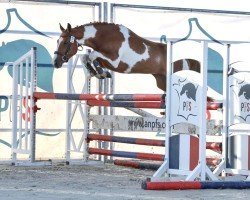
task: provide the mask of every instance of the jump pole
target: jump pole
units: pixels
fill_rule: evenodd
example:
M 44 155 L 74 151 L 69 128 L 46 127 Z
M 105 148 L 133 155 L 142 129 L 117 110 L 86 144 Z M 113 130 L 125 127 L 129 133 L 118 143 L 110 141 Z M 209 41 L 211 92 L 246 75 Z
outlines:
M 143 145 L 152 146 L 165 147 L 165 142 L 164 140 L 160 140 L 144 139 L 138 138 L 124 137 L 114 136 L 95 134 L 88 134 L 87 139 L 87 144 L 88 144 L 92 141 L 98 141 L 113 142 L 129 144 Z M 120 151 L 108 150 L 100 148 L 89 148 L 88 151 L 89 154 L 93 154 L 118 157 L 131 158 L 150 160 L 154 160 L 163 161 L 164 155 L 158 154 L 149 153 L 145 154 L 145 153 L 134 152 Z M 130 160 L 122 162 L 117 162 L 114 164 L 132 167 L 136 167 L 136 165 L 138 169 L 141 166 L 139 161 L 128 161 Z M 206 157 L 206 161 L 207 165 L 215 167 L 219 162 L 221 158 L 215 157 Z M 211 147 L 212 142 L 207 145 Z
M 35 92 L 34 95 L 35 98 L 40 99 L 60 99 L 64 100 L 68 99 L 73 100 L 99 100 L 118 101 L 160 101 L 164 100 L 164 95 L 160 94 L 79 94 L 59 93 L 53 93 L 39 92 Z
M 115 161 L 114 159 L 114 164 L 120 166 L 129 167 L 139 169 L 149 169 L 156 170 L 160 167 L 162 163 L 157 164 L 141 162 L 140 160 L 130 160 L 128 159 L 124 160 L 116 159 Z M 220 161 L 221 160 L 213 157 L 207 157 L 206 160 L 208 165 L 212 167 L 216 167 Z
M 161 182 L 154 182 L 146 181 L 142 183 L 141 188 L 147 190 L 179 190 L 198 189 L 250 189 L 250 181 L 181 181 Z
M 125 101 L 116 101 L 98 100 L 88 100 L 87 103 L 90 106 L 96 106 L 115 107 L 134 108 L 139 108 L 158 109 L 165 109 L 165 103 L 161 101 L 130 101 L 132 102 L 128 101 L 124 102 Z M 207 110 L 216 110 L 220 108 L 221 108 L 222 104 L 220 103 L 212 102 L 208 102 L 207 105 Z
M 164 99 L 164 95 L 158 94 L 105 94 L 107 95 L 101 94 L 80 94 L 58 93 L 35 92 L 34 92 L 34 97 L 38 100 L 43 99 L 54 100 L 52 99 L 65 100 L 82 100 L 87 101 L 88 105 L 91 106 L 97 106 L 114 107 L 137 108 L 145 108 L 160 109 L 164 109 L 165 107 Z M 207 110 L 216 110 L 220 108 L 222 108 L 222 104 L 217 102 L 208 102 L 207 105 Z
M 87 139 L 89 141 L 98 140 L 112 142 L 116 142 L 130 144 L 144 145 L 153 146 L 160 146 L 164 147 L 165 145 L 164 140 L 157 140 L 149 139 L 133 138 L 125 137 L 111 136 L 107 135 L 93 134 L 88 134 Z
M 165 140 L 164 140 L 144 139 L 140 138 L 122 137 L 116 136 L 103 135 L 97 134 L 88 134 L 87 139 L 88 142 L 95 140 L 98 140 L 112 142 L 116 142 L 130 144 L 144 145 L 153 146 L 165 147 Z M 207 142 L 206 145 L 206 149 L 208 149 L 216 151 L 221 151 L 222 146 L 221 143 L 209 142 Z
M 88 148 L 88 153 L 91 154 L 103 155 L 108 156 L 119 157 L 128 158 L 132 158 L 146 160 L 163 161 L 164 161 L 164 155 L 160 154 L 145 153 L 137 152 L 133 152 L 121 151 L 111 150 L 96 148 Z M 214 158 L 208 158 L 207 160 L 213 165 L 217 164 L 218 162 L 218 160 L 214 160 Z
M 157 170 L 159 168 L 161 164 L 156 164 L 150 163 L 140 162 L 133 160 L 125 160 L 115 159 L 114 161 L 114 165 L 122 166 L 127 167 L 139 169 L 144 169 Z
M 160 154 L 145 153 L 135 152 L 119 151 L 103 149 L 95 148 L 88 148 L 88 152 L 89 154 L 93 154 L 109 156 L 120 157 L 129 158 L 133 158 L 147 160 L 163 161 L 164 159 L 164 155 Z

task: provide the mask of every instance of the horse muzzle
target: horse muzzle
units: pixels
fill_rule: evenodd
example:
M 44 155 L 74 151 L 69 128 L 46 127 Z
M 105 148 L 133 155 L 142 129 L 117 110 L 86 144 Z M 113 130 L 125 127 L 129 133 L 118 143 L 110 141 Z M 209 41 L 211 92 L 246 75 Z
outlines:
M 56 68 L 61 68 L 63 63 L 59 61 L 57 60 L 59 59 L 55 59 L 54 61 L 53 59 L 53 66 Z

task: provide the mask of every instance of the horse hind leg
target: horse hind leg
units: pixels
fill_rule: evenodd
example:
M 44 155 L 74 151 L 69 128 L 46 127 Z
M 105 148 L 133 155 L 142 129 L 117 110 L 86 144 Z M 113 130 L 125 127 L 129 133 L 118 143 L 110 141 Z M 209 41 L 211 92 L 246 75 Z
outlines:
M 157 74 L 153 74 L 154 78 L 155 76 L 157 87 L 165 92 L 166 90 L 166 76 L 165 75 Z

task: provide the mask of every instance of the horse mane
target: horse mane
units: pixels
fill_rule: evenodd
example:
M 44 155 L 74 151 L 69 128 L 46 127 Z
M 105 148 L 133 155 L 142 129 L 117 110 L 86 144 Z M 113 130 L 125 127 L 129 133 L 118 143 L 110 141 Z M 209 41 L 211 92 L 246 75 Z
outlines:
M 96 22 L 91 22 L 78 26 L 74 27 L 77 28 L 81 28 L 85 26 L 96 25 L 115 25 L 119 26 L 119 24 L 104 22 L 94 21 Z
M 98 24 L 103 25 L 120 25 L 118 24 L 106 22 L 101 22 L 97 21 L 95 22 L 91 22 L 84 25 L 100 25 Z

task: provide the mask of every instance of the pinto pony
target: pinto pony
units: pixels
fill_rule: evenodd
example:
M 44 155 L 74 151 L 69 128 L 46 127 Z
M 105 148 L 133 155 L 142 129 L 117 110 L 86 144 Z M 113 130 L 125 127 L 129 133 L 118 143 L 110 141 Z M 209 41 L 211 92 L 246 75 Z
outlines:
M 58 41 L 58 46 L 53 60 L 55 68 L 60 68 L 64 62 L 67 62 L 71 57 L 77 53 L 79 46 L 87 46 L 93 49 L 89 56 L 89 59 L 86 64 L 87 67 L 92 76 L 96 76 L 98 78 L 102 78 L 111 77 L 110 73 L 106 70 L 104 68 L 117 72 L 124 73 L 132 73 L 151 74 L 155 77 L 157 85 L 161 90 L 166 91 L 166 45 L 161 43 L 153 42 L 139 36 L 125 26 L 111 23 L 103 23 L 98 22 L 94 23 L 90 23 L 72 28 L 70 24 L 68 24 L 65 30 L 60 24 L 60 28 L 62 32 Z M 190 70 L 200 72 L 200 64 L 198 61 L 191 59 L 185 59 Z M 178 71 L 183 69 L 183 60 L 179 60 L 174 63 L 174 72 Z

